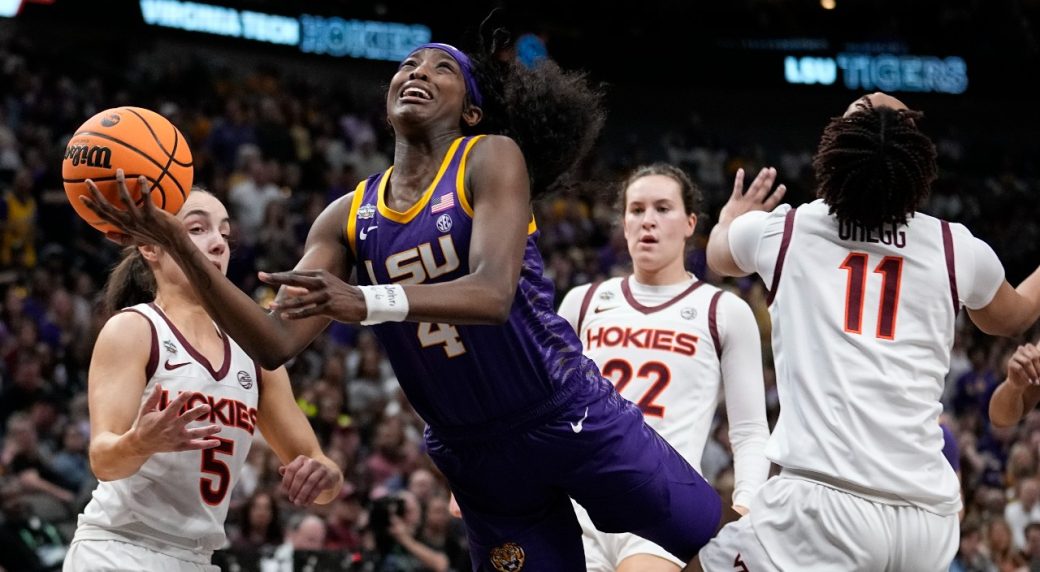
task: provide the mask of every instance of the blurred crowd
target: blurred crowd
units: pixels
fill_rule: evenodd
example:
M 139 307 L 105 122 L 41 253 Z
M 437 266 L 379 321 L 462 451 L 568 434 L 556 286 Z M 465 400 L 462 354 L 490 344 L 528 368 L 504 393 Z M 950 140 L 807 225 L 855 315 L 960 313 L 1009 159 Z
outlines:
M 196 181 L 227 203 L 233 218 L 233 254 L 229 277 L 263 305 L 275 294 L 255 279 L 256 270 L 287 270 L 298 260 L 306 233 L 317 214 L 331 201 L 352 190 L 362 178 L 388 167 L 393 148 L 381 101 L 357 102 L 317 80 L 297 80 L 275 69 L 216 69 L 194 60 L 160 62 L 143 56 L 118 70 L 77 68 L 37 45 L 17 37 L 0 39 L 0 536 L 0 566 L 7 570 L 43 570 L 60 563 L 80 512 L 95 484 L 87 457 L 89 432 L 85 381 L 92 343 L 106 318 L 96 300 L 119 250 L 75 216 L 61 187 L 60 158 L 75 127 L 100 110 L 125 104 L 151 108 L 171 119 L 192 142 Z M 299 510 L 279 491 L 278 458 L 258 439 L 231 500 L 228 549 L 219 555 L 222 566 L 290 570 L 306 556 L 335 569 L 401 571 L 469 569 L 461 522 L 449 516 L 447 485 L 423 451 L 422 423 L 401 393 L 381 347 L 365 328 L 336 324 L 289 364 L 294 391 L 328 455 L 340 465 L 346 478 L 341 494 L 330 505 Z M 712 218 L 728 194 L 735 169 L 776 165 L 794 203 L 812 200 L 811 148 L 775 148 L 767 142 L 728 141 L 694 117 L 666 128 L 638 153 L 607 142 L 582 171 L 587 183 L 535 205 L 546 269 L 556 285 L 558 301 L 572 286 L 628 271 L 629 262 L 612 194 L 616 181 L 639 162 L 662 159 L 685 167 L 705 192 L 704 214 L 689 253 L 689 267 L 701 278 L 731 288 L 750 303 L 761 325 L 770 422 L 778 415 L 764 287 L 756 278 L 723 282 L 706 268 L 703 251 Z M 1018 342 L 979 335 L 962 314 L 944 397 L 944 421 L 956 437 L 966 508 L 955 570 L 1040 570 L 1040 413 L 1032 412 L 1020 427 L 999 431 L 988 424 L 986 409 L 991 392 L 1003 379 L 1007 357 Z M 1036 266 L 1039 232 L 1036 195 L 1040 183 L 1035 168 L 1011 149 L 978 151 L 970 139 L 936 126 L 942 174 L 925 212 L 965 224 L 994 247 L 1015 284 Z M 725 417 L 717 418 L 704 457 L 704 475 L 726 496 L 733 490 L 732 459 Z

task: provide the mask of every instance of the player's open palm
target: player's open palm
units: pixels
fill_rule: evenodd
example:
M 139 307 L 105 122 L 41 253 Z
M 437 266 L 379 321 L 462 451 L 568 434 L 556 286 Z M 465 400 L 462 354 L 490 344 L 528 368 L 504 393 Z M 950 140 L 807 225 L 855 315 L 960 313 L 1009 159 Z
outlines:
M 129 245 L 135 242 L 168 246 L 173 243 L 171 238 L 184 231 L 183 225 L 177 217 L 157 207 L 152 203 L 150 195 L 150 184 L 144 176 L 138 177 L 138 188 L 143 189 L 144 197 L 140 205 L 135 204 L 127 187 L 123 170 L 116 169 L 116 183 L 120 199 L 126 208 L 117 207 L 105 198 L 93 181 L 88 179 L 85 183 L 90 191 L 90 196 L 81 196 L 82 202 L 100 218 L 119 229 L 121 233 L 107 232 L 106 237 L 120 244 Z
M 786 192 L 786 186 L 782 184 L 773 189 L 773 185 L 776 181 L 777 173 L 776 168 L 768 167 L 761 170 L 745 192 L 744 185 L 745 173 L 743 169 L 738 169 L 735 179 L 732 194 L 720 214 L 720 221 L 727 221 L 732 220 L 747 212 L 754 211 L 763 211 L 770 212 L 779 204 Z
M 259 273 L 260 280 L 268 284 L 287 287 L 270 307 L 285 319 L 299 319 L 314 316 L 323 316 L 345 323 L 360 322 L 367 317 L 367 308 L 364 297 L 360 289 L 345 282 L 332 273 L 322 270 L 294 270 L 289 272 L 267 273 L 263 272 Z
M 131 430 L 142 450 L 150 454 L 156 453 L 208 449 L 218 446 L 220 441 L 210 438 L 220 431 L 220 426 L 213 424 L 200 427 L 188 428 L 189 424 L 207 415 L 210 410 L 209 404 L 201 404 L 191 408 L 182 414 L 178 414 L 192 396 L 193 392 L 182 392 L 163 409 L 158 409 L 163 388 L 157 383 L 152 392 L 142 404 L 137 418 Z
M 1007 379 L 1015 386 L 1021 388 L 1040 385 L 1040 350 L 1036 345 L 1027 343 L 1018 347 L 1010 359 L 1008 364 Z

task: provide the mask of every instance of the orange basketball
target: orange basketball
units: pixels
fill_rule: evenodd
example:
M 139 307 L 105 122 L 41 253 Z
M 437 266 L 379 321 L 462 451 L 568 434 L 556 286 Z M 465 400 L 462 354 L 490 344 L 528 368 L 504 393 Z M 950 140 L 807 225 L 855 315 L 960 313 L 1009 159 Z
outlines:
M 164 117 L 147 109 L 135 107 L 119 107 L 100 112 L 81 125 L 68 144 L 64 157 L 62 172 L 65 191 L 74 209 L 88 223 L 103 232 L 118 230 L 100 219 L 79 200 L 80 195 L 91 196 L 85 181 L 90 178 L 113 205 L 122 208 L 115 179 L 117 168 L 123 168 L 128 189 L 137 205 L 144 204 L 138 184 L 138 176 L 146 177 L 152 189 L 151 196 L 156 206 L 174 214 L 180 209 L 191 189 L 193 178 L 193 164 L 191 152 L 183 135 Z

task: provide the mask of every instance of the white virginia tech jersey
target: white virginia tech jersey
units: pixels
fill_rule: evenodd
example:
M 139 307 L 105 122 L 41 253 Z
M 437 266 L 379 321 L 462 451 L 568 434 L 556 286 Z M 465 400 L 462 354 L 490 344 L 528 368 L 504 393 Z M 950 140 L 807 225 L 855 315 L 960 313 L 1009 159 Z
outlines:
M 572 323 L 585 349 L 584 353 L 596 362 L 604 376 L 611 380 L 619 394 L 640 407 L 647 423 L 663 437 L 699 472 L 701 459 L 721 393 L 720 340 L 717 322 L 717 306 L 724 291 L 700 281 L 693 281 L 690 287 L 667 302 L 650 308 L 639 303 L 630 291 L 629 276 L 575 288 L 567 295 L 572 301 L 583 300 L 576 321 L 565 309 L 574 305 L 565 301 L 560 313 Z
M 260 372 L 258 365 L 232 340 L 224 334 L 224 358 L 218 371 L 187 342 L 178 330 L 157 307 L 151 304 L 141 304 L 125 310 L 137 312 L 149 320 L 152 326 L 152 350 L 146 373 L 147 383 L 142 401 L 157 383 L 163 385 L 161 408 L 181 392 L 189 391 L 197 394 L 184 405 L 186 410 L 201 404 L 210 404 L 211 413 L 188 426 L 221 425 L 221 431 L 215 435 L 222 443 L 214 449 L 153 454 L 133 476 L 113 481 L 100 482 L 79 520 L 78 537 L 98 537 L 90 531 L 124 534 L 130 539 L 142 537 L 162 544 L 194 551 L 210 551 L 222 546 L 226 539 L 224 525 L 230 498 L 251 445 L 256 425 Z
M 786 469 L 805 471 L 852 485 L 851 489 L 897 504 L 911 504 L 939 514 L 955 514 L 961 507 L 958 479 L 942 453 L 944 439 L 937 419 L 954 336 L 955 318 L 962 304 L 975 309 L 989 304 L 1003 280 L 1003 270 L 991 249 L 961 226 L 918 213 L 904 226 L 887 225 L 869 229 L 837 222 L 822 199 L 795 209 L 784 204 L 772 213 L 752 212 L 735 219 L 728 235 L 734 260 L 743 271 L 760 273 L 770 291 L 773 347 L 781 412 L 766 449 L 767 457 Z

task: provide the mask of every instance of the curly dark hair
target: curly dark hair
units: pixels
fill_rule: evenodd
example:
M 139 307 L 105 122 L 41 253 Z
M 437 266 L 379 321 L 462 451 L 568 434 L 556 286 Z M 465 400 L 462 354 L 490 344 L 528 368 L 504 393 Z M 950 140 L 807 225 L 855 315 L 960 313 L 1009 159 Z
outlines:
M 917 128 L 916 121 L 923 117 L 922 113 L 905 109 L 897 110 L 890 107 L 875 107 L 864 97 L 861 109 L 845 117 L 834 117 L 824 130 L 813 164 L 817 179 L 817 194 L 829 205 L 829 212 L 843 222 L 853 222 L 869 227 L 876 227 L 884 223 L 905 224 L 930 193 L 930 188 L 937 176 L 936 149 L 932 141 Z
M 566 71 L 547 59 L 529 68 L 510 58 L 503 58 L 499 55 L 513 42 L 508 31 L 492 24 L 495 12 L 481 24 L 479 39 L 481 46 L 478 53 L 470 53 L 474 74 L 482 95 L 483 120 L 472 128 L 463 128 L 466 132 L 504 135 L 514 139 L 524 154 L 531 181 L 531 197 L 535 200 L 567 185 L 570 173 L 588 153 L 597 139 L 605 120 L 604 95 L 601 89 L 590 82 L 585 73 Z

